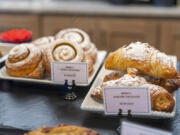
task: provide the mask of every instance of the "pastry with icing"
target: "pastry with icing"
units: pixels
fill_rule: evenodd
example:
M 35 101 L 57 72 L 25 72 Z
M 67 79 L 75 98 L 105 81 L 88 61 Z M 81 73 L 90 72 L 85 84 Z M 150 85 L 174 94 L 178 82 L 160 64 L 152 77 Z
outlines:
M 11 76 L 20 77 L 25 77 L 39 79 L 43 77 L 44 73 L 44 68 L 43 63 L 42 54 L 41 50 L 34 46 L 34 45 L 30 43 L 28 44 L 23 44 L 16 46 L 10 50 L 8 57 L 5 63 L 7 73 Z
M 124 75 L 118 79 L 104 82 L 99 86 L 97 86 L 91 94 L 91 97 L 95 99 L 96 100 L 103 101 L 103 88 L 108 87 L 147 87 L 150 89 L 151 99 L 151 104 L 152 110 L 156 111 L 171 112 L 174 110 L 175 102 L 175 100 L 173 96 L 166 90 L 162 87 L 152 84 L 148 83 L 145 79 L 145 78 L 139 76 L 127 74 Z
M 126 71 L 128 67 L 129 68 L 135 68 L 140 72 L 143 74 L 156 77 L 157 78 L 163 78 L 174 79 L 178 77 L 179 75 L 178 71 L 177 70 L 174 66 L 172 59 L 167 55 L 152 47 L 148 44 L 147 43 L 135 42 L 137 43 L 132 43 L 128 45 L 126 45 L 122 47 L 116 51 L 110 54 L 107 58 L 105 62 L 105 67 L 106 69 L 115 70 Z
M 41 48 L 39 49 L 45 48 L 49 45 L 55 40 L 53 36 L 44 36 L 46 37 L 42 37 L 37 39 L 32 42 L 36 47 Z
M 82 62 L 84 58 L 84 53 L 82 49 L 78 46 L 76 42 L 64 40 L 65 39 L 59 39 L 55 41 L 45 50 L 43 59 L 44 61 L 45 67 L 48 73 L 52 72 L 51 71 L 51 62 L 59 61 L 60 62 Z
M 70 28 L 62 30 L 61 31 L 57 33 L 55 37 L 57 38 L 55 39 L 63 39 L 76 42 L 83 50 L 84 52 L 90 56 L 91 56 L 91 59 L 92 57 L 94 63 L 96 62 L 97 54 L 97 49 L 94 44 L 95 43 L 92 43 L 88 34 L 84 31 L 80 29 L 74 28 Z

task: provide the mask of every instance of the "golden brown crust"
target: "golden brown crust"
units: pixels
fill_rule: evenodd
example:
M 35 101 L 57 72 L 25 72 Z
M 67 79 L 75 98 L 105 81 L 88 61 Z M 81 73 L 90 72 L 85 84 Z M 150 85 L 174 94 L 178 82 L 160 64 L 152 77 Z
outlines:
M 172 112 L 173 110 L 175 105 L 175 101 L 172 95 L 169 93 L 165 91 L 160 90 L 156 90 L 152 89 L 151 92 L 151 102 L 152 102 L 151 106 L 152 110 L 161 111 L 168 112 Z
M 41 51 L 32 44 L 23 44 L 15 47 L 11 50 L 10 50 L 8 58 L 6 61 L 6 70 L 9 75 L 17 77 L 26 77 L 38 79 L 43 77 L 44 69 L 42 59 L 42 55 Z
M 111 81 L 112 80 L 116 80 L 120 78 L 125 74 L 120 71 L 115 71 L 113 72 L 109 73 L 111 74 L 105 75 L 103 82 Z
M 129 68 L 135 68 L 143 74 L 153 76 L 159 78 L 176 79 L 178 75 L 178 72 L 174 66 L 172 59 L 166 55 L 167 54 L 162 53 L 156 49 L 145 43 L 135 42 L 137 43 L 133 43 L 127 46 L 124 46 L 116 51 L 110 54 L 107 58 L 105 62 L 105 67 L 106 69 L 115 70 L 126 71 L 128 67 Z
M 124 87 L 122 86 L 128 87 L 132 86 L 139 87 L 146 87 L 150 88 L 151 92 L 152 110 L 158 111 L 171 112 L 173 111 L 175 105 L 175 101 L 173 96 L 163 88 L 159 86 L 151 84 L 147 82 L 146 81 L 143 77 L 139 77 L 139 76 L 124 74 L 126 75 L 124 75 L 118 79 L 117 80 L 113 80 L 105 82 L 101 85 L 95 88 L 93 92 L 92 94 L 91 92 L 91 97 L 94 98 L 94 99 L 102 102 L 103 100 L 103 93 L 102 88 L 107 87 L 115 87 L 119 86 Z
M 162 87 L 168 91 L 168 92 L 172 93 L 177 90 L 178 90 L 178 89 L 180 86 L 180 79 L 164 79 L 151 77 L 147 76 L 143 76 L 146 80 L 148 82 L 152 84 L 154 84 Z M 104 82 L 114 80 L 116 80 L 122 77 L 125 73 L 123 73 L 119 71 L 114 71 L 107 75 L 105 75 L 103 83 Z M 130 73 L 130 69 L 128 73 L 129 74 L 133 75 L 132 74 L 134 74 L 140 75 L 136 72 L 135 74 L 134 72 L 132 73 L 132 71 L 131 69 L 131 73 Z
M 62 124 L 54 127 L 42 127 L 37 130 L 31 131 L 30 132 L 25 134 L 26 135 L 56 135 L 54 134 L 59 135 L 100 135 L 100 134 L 93 130 L 83 127 L 78 126 L 74 126 Z
M 85 54 L 83 61 L 83 62 L 87 62 L 88 64 L 88 72 L 89 76 L 91 76 L 93 72 L 94 68 L 93 65 L 93 61 L 92 57 L 87 54 Z

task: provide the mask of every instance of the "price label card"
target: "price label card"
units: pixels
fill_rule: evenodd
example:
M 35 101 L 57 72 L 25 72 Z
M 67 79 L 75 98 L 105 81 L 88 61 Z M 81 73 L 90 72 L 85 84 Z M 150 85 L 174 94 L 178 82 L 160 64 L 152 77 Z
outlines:
M 128 110 L 131 110 L 132 115 L 133 114 L 142 115 L 147 115 L 151 114 L 151 107 L 150 92 L 149 88 L 137 87 L 108 87 L 103 89 L 104 99 L 105 114 L 108 115 L 116 115 L 119 113 L 119 109 L 122 109 L 122 114 L 127 114 Z
M 155 129 L 148 127 L 136 124 L 137 123 L 132 123 L 124 121 L 121 123 L 121 135 L 172 135 L 172 133 L 156 129 Z
M 88 64 L 86 63 L 74 63 L 58 62 L 52 62 L 51 65 L 51 79 L 55 82 L 62 84 L 64 84 L 65 80 L 68 80 L 69 83 L 72 83 L 72 80 L 75 80 L 75 83 L 78 84 L 88 84 Z

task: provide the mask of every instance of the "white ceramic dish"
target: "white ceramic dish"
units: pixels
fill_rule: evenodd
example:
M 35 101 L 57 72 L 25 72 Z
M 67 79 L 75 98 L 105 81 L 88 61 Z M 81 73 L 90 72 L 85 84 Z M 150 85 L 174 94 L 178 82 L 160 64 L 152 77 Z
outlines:
M 91 87 L 82 104 L 81 105 L 81 109 L 83 110 L 96 112 L 100 112 L 104 113 L 104 104 L 101 102 L 99 102 L 95 100 L 91 97 L 91 93 L 93 92 L 94 88 L 100 85 L 101 84 L 102 84 L 104 76 L 110 73 L 111 72 L 113 71 L 109 70 L 106 70 L 103 65 L 98 75 L 93 83 Z M 152 111 L 150 115 L 134 115 L 135 117 L 139 117 L 156 118 L 173 118 L 175 115 L 176 106 L 175 105 L 174 111 L 170 113 L 166 112 L 164 112 Z M 176 68 L 177 66 L 177 57 L 175 56 L 171 56 L 174 62 L 175 66 Z M 176 95 L 174 92 L 174 97 L 176 100 Z
M 18 81 L 29 82 L 38 83 L 53 84 L 57 85 L 59 84 L 52 81 L 51 80 L 50 76 L 49 78 L 48 76 L 43 79 L 32 79 L 28 78 L 16 77 L 9 76 L 6 71 L 5 67 L 2 67 L 0 70 L 0 78 L 2 79 L 11 80 Z M 98 51 L 97 61 L 96 62 L 94 66 L 94 71 L 92 75 L 90 75 L 92 76 L 88 78 L 88 84 L 79 84 L 76 86 L 87 86 L 91 83 L 99 69 L 101 65 L 102 64 L 105 57 L 107 53 L 106 51 Z

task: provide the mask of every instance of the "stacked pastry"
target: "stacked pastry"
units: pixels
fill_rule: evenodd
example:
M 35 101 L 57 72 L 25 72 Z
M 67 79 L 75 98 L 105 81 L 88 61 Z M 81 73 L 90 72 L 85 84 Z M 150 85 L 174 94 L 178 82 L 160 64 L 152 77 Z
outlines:
M 54 127 L 42 127 L 37 130 L 31 131 L 30 132 L 25 134 L 26 135 L 101 135 L 95 131 L 91 129 L 90 129 L 84 127 L 74 126 L 62 124 Z
M 172 94 L 174 91 L 178 89 L 180 85 L 179 74 L 173 63 L 172 59 L 167 55 L 163 53 L 146 43 L 136 42 L 122 47 L 108 56 L 105 62 L 105 68 L 109 70 L 116 70 L 109 74 L 104 77 L 104 82 L 100 86 L 96 87 L 91 95 L 94 99 L 98 100 L 103 101 L 103 88 L 106 87 L 148 87 L 151 92 L 151 102 L 152 110 L 157 111 L 172 112 L 174 108 L 175 104 L 175 100 Z
M 51 62 L 57 61 L 62 62 L 87 62 L 88 64 L 88 69 L 89 75 L 90 77 L 93 72 L 95 62 L 96 64 L 97 53 L 97 49 L 93 43 L 91 42 L 90 38 L 87 33 L 79 29 L 78 29 L 72 28 L 74 29 L 68 29 L 62 30 L 59 32 L 53 37 L 54 36 L 43 37 L 36 40 L 31 43 L 27 44 L 22 44 L 15 47 L 11 50 L 10 50 L 8 58 L 6 61 L 6 69 L 8 74 L 12 76 L 19 77 L 26 77 L 39 79 L 43 77 L 46 72 L 50 75 L 51 71 Z

